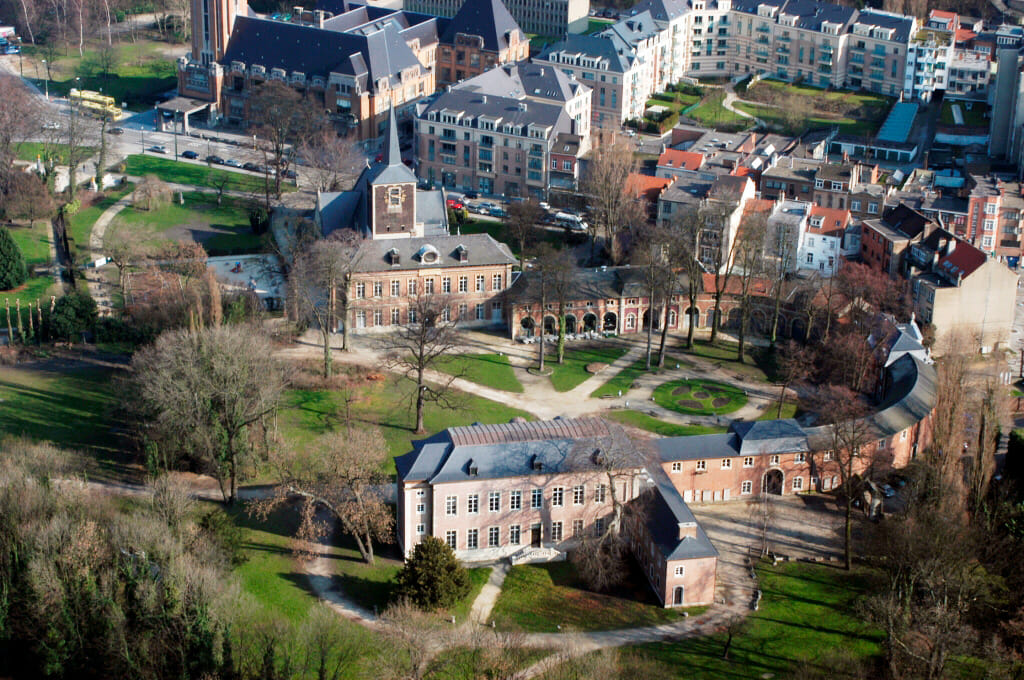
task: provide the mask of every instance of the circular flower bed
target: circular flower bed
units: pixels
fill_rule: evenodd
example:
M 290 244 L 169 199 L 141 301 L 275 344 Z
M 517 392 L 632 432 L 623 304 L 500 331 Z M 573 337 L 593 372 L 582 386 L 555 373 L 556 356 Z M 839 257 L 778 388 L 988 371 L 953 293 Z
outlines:
M 747 404 L 747 396 L 741 388 L 723 383 L 705 380 L 694 379 L 670 381 L 659 386 L 653 392 L 654 401 L 664 408 L 688 415 L 720 415 L 730 413 Z

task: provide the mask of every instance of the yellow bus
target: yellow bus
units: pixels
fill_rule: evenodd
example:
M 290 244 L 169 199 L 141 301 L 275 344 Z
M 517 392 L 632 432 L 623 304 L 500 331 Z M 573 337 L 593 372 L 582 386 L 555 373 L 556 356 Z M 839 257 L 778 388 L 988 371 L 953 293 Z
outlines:
M 97 92 L 72 88 L 69 94 L 69 98 L 73 101 L 86 102 L 90 102 L 106 106 L 114 106 L 116 102 L 113 97 L 103 95 Z
M 106 105 L 99 103 L 86 100 L 79 101 L 79 108 L 83 113 L 100 118 L 106 117 L 117 120 L 123 113 L 121 109 L 113 105 Z

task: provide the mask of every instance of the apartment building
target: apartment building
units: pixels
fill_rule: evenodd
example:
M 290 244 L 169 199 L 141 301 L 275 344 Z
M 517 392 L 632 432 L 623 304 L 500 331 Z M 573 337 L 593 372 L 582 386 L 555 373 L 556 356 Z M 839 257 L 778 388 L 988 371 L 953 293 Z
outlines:
M 571 33 L 581 33 L 588 28 L 589 0 L 506 0 L 505 5 L 520 27 L 527 33 L 550 36 Z M 406 0 L 404 8 L 409 11 L 444 17 L 454 17 L 467 0 Z
M 964 22 L 956 13 L 932 10 L 925 25 L 913 35 L 907 50 L 907 63 L 903 93 L 905 98 L 930 101 L 936 89 L 944 91 L 946 98 L 959 99 L 984 99 L 990 83 L 994 51 L 987 40 L 976 40 L 982 29 L 982 21 Z
M 590 92 L 587 87 L 543 63 L 492 70 L 439 94 L 421 108 L 417 122 L 418 176 L 429 184 L 492 195 L 529 196 L 545 201 L 552 183 L 562 189 L 578 176 L 577 159 L 590 149 Z
M 464 561 L 551 559 L 574 547 L 583 536 L 602 535 L 609 527 L 616 503 L 623 503 L 628 520 L 621 526 L 656 595 L 664 607 L 704 605 L 714 599 L 717 551 L 661 468 L 649 462 L 652 457 L 623 436 L 617 437 L 607 422 L 596 418 L 561 419 L 449 428 L 427 439 L 413 442 L 413 451 L 397 458 L 397 537 L 400 548 L 407 556 L 426 534 L 444 540 Z M 630 507 L 640 503 L 647 511 L 633 514 Z
M 887 207 L 880 218 L 865 220 L 861 223 L 861 254 L 863 262 L 869 266 L 892 277 L 902 275 L 905 271 L 903 257 L 909 246 L 924 239 L 935 226 L 930 219 L 905 205 L 900 204 L 892 207 Z
M 501 0 L 471 0 L 464 3 L 440 34 L 435 67 L 437 84 L 440 85 L 474 77 L 499 65 L 524 61 L 529 58 L 529 41 Z
M 790 156 L 779 157 L 768 167 L 762 171 L 760 179 L 760 189 L 762 197 L 766 198 L 777 199 L 783 196 L 803 201 L 813 201 L 817 173 L 822 166 L 822 162 L 814 159 L 803 159 Z
M 840 260 L 843 255 L 843 242 L 851 222 L 851 215 L 849 210 L 830 208 L 813 205 L 808 210 L 809 214 L 796 259 L 799 268 L 817 271 L 824 277 L 832 277 L 838 270 Z
M 878 10 L 860 11 L 852 25 L 848 45 L 849 55 L 846 85 L 855 89 L 864 89 L 885 95 L 896 96 L 904 89 L 907 51 L 910 38 L 917 26 L 914 18 Z
M 972 175 L 973 184 L 968 199 L 968 212 L 966 228 L 962 233 L 957 234 L 983 251 L 989 254 L 995 254 L 998 236 L 999 219 L 1003 197 L 1002 181 L 992 175 Z

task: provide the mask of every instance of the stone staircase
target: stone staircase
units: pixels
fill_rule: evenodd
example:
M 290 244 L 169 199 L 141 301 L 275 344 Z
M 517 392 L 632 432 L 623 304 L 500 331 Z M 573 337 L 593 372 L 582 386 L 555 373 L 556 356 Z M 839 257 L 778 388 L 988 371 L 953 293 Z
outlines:
M 527 546 L 509 556 L 509 562 L 514 566 L 520 564 L 552 562 L 555 561 L 564 561 L 566 558 L 566 553 L 553 548 Z

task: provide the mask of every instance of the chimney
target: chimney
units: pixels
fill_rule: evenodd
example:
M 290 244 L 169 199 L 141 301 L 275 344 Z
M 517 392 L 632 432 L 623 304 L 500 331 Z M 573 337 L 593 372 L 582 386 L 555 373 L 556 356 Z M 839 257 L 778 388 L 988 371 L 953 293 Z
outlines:
M 314 24 L 319 28 L 323 28 L 326 17 L 326 12 L 322 10 L 314 10 L 313 15 L 314 20 Z
M 296 23 L 301 23 L 302 15 L 305 10 L 303 6 L 294 6 L 292 11 L 292 15 L 293 19 Z
M 849 156 L 847 151 L 843 151 L 842 157 L 843 163 L 845 163 L 849 162 Z
M 680 522 L 678 525 L 678 539 L 682 540 L 689 537 L 695 538 L 697 534 L 697 526 L 696 522 Z

